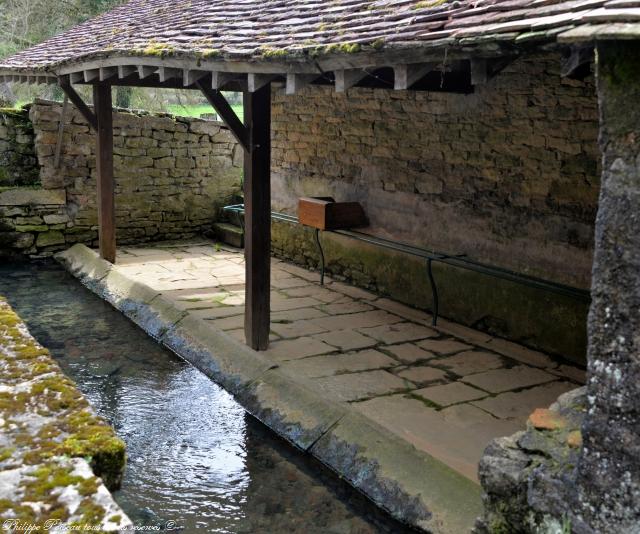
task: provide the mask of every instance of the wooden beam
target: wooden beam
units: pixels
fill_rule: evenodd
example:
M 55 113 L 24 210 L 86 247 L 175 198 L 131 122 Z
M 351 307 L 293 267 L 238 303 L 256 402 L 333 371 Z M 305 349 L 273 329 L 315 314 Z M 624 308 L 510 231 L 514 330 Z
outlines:
M 164 67 L 160 67 L 156 70 L 159 77 L 160 82 L 163 83 L 170 79 L 180 78 L 182 75 L 182 70 L 174 68 Z
M 128 65 L 122 65 L 118 66 L 118 77 L 119 79 L 123 79 L 128 77 L 135 73 L 137 73 L 137 69 L 138 70 L 136 66 Z
M 74 72 L 69 75 L 70 77 L 70 82 L 71 84 L 84 83 L 84 76 L 83 72 Z
M 486 83 L 499 73 L 516 58 L 511 57 L 505 57 L 501 58 L 484 58 L 470 59 L 471 81 L 471 85 L 481 85 Z
M 367 76 L 367 72 L 361 69 L 346 69 L 344 70 L 339 70 L 335 71 L 335 90 L 340 93 L 344 92 L 355 85 L 365 77 Z
M 286 81 L 286 95 L 292 95 L 300 91 L 304 87 L 309 84 L 320 76 L 315 74 L 301 74 L 291 73 L 287 74 Z
M 415 64 L 410 64 L 398 65 L 393 67 L 394 73 L 394 90 L 407 90 L 419 80 L 425 76 L 434 69 L 436 65 L 433 63 L 417 63 Z
M 239 77 L 239 73 L 223 72 L 212 72 L 212 88 L 215 90 L 221 90 L 224 86 L 230 82 L 235 80 Z
M 271 213 L 270 180 L 271 148 L 270 144 L 271 90 L 269 83 L 254 92 L 244 92 L 245 126 L 249 133 L 248 150 L 245 151 L 244 168 L 245 220 L 245 261 L 246 265 L 245 336 L 247 344 L 255 350 L 266 350 L 269 344 L 270 324 L 270 277 L 271 255 Z
M 94 130 L 97 130 L 98 125 L 96 115 L 92 112 L 72 86 L 70 82 L 69 76 L 62 76 L 59 80 L 59 84 L 64 93 L 68 96 L 69 100 L 73 103 Z
M 225 122 L 236 139 L 245 150 L 249 150 L 249 134 L 248 130 L 239 119 L 220 91 L 214 90 L 199 80 L 196 84 L 200 89 L 211 105 Z
M 83 73 L 83 78 L 85 83 L 91 83 L 89 82 L 97 81 L 100 75 L 100 69 L 98 68 L 99 69 L 84 70 Z
M 263 74 L 249 73 L 247 81 L 248 83 L 248 92 L 255 92 L 257 91 L 266 85 L 270 84 L 273 80 L 277 78 L 277 75 L 269 74 Z
M 100 256 L 108 262 L 115 263 L 116 257 L 115 208 L 115 193 L 113 169 L 113 126 L 111 85 L 106 83 L 94 84 L 94 105 L 97 121 L 97 148 L 96 155 L 97 177 L 97 197 L 99 232 L 99 242 Z
M 115 67 L 101 67 L 99 70 L 99 81 L 103 82 L 108 80 L 117 76 L 119 70 Z
M 142 80 L 149 77 L 157 72 L 157 68 L 152 66 L 143 65 L 139 65 L 138 68 L 138 74 L 140 79 Z
M 184 69 L 183 74 L 183 85 L 186 87 L 193 85 L 198 81 L 208 75 L 208 72 L 204 71 Z

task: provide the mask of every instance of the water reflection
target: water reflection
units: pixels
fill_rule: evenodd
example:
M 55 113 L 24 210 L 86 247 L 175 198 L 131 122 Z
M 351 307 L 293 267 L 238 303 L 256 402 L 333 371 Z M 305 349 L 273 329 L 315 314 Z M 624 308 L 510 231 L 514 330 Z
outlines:
M 400 532 L 404 529 L 384 517 L 360 496 L 310 460 L 281 441 L 251 417 L 223 390 L 199 372 L 162 348 L 116 311 L 92 294 L 54 263 L 0 266 L 0 294 L 6 296 L 40 342 L 50 349 L 68 375 L 73 378 L 98 412 L 109 421 L 126 442 L 129 461 L 122 488 L 116 495 L 117 500 L 138 525 L 163 525 L 171 519 L 187 533 L 198 529 L 221 533 L 309 533 L 364 534 L 376 532 Z

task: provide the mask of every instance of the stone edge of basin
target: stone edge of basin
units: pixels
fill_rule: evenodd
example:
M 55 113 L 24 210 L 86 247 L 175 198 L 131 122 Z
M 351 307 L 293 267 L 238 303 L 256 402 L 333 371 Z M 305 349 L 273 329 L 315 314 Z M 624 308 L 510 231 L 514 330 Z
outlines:
M 132 280 L 85 245 L 75 245 L 55 258 L 87 287 L 115 307 L 153 337 L 229 391 L 246 410 L 297 447 L 309 453 L 331 469 L 396 519 L 426 532 L 455 534 L 471 531 L 482 510 L 480 486 L 347 406 L 325 399 L 302 379 L 291 377 L 280 370 L 277 363 L 254 351 L 215 327 L 214 323 L 190 316 L 150 287 Z
M 26 529 L 25 524 L 40 530 L 54 527 L 64 529 L 76 524 L 105 532 L 124 531 L 132 526 L 131 521 L 114 500 L 109 491 L 119 488 L 125 465 L 125 446 L 108 423 L 98 416 L 72 380 L 67 377 L 49 352 L 30 334 L 26 325 L 4 298 L 0 296 L 0 393 L 2 397 L 0 409 L 0 519 L 5 529 L 18 531 Z

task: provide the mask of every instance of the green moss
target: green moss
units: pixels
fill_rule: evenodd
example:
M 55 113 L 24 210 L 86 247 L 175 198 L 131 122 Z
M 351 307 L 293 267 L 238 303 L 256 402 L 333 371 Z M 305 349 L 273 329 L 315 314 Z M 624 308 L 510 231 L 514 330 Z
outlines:
M 7 447 L 3 448 L 0 448 L 0 462 L 6 461 L 6 460 L 10 459 L 15 452 L 15 447 Z
M 412 393 L 410 393 L 406 396 L 413 399 L 419 401 L 429 408 L 435 409 L 438 410 L 442 409 L 442 407 L 434 402 L 419 396 Z
M 637 44 L 632 45 L 626 43 L 613 43 L 606 45 L 612 48 L 613 52 L 608 54 L 608 61 L 602 62 L 600 56 L 598 57 L 599 69 L 599 75 L 605 77 L 610 84 L 614 85 L 621 85 L 636 84 L 640 82 L 640 48 Z
M 84 480 L 81 476 L 72 475 L 72 467 L 60 467 L 54 464 L 50 464 L 38 468 L 31 476 L 36 479 L 25 483 L 25 500 L 32 501 L 41 501 L 50 494 L 52 490 L 78 484 Z
M 448 2 L 448 0 L 429 0 L 425 1 L 420 1 L 413 5 L 411 9 L 416 9 L 431 8 L 439 6 L 444 4 Z
M 0 327 L 13 327 L 17 326 L 20 322 L 18 317 L 15 313 L 6 311 L 0 311 Z
M 101 523 L 105 516 L 106 509 L 87 498 L 83 500 L 78 508 L 77 513 L 82 514 L 82 519 L 76 524 L 71 525 L 81 527 L 84 525 L 93 525 Z
M 262 47 L 260 50 L 261 56 L 264 58 L 281 58 L 286 56 L 290 54 L 289 50 L 283 49 L 278 49 L 270 47 Z
M 172 55 L 175 51 L 174 47 L 165 43 L 161 43 L 151 39 L 146 47 L 142 50 L 142 54 L 147 56 L 166 57 Z
M 85 497 L 93 495 L 97 492 L 99 487 L 99 483 L 97 478 L 86 478 L 79 483 L 77 490 L 81 496 Z
M 214 49 L 205 49 L 200 52 L 200 56 L 204 59 L 209 59 L 221 56 L 221 54 L 220 50 Z
M 345 53 L 349 54 L 354 53 L 361 51 L 362 47 L 359 43 L 344 43 L 342 44 L 333 44 L 329 45 L 324 48 L 324 53 L 330 54 L 331 53 Z

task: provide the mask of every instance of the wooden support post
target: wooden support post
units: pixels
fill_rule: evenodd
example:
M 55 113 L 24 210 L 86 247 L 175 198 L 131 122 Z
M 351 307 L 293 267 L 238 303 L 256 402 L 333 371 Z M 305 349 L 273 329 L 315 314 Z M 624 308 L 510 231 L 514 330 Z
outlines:
M 248 131 L 248 141 L 244 162 L 245 226 L 246 286 L 245 323 L 245 335 L 247 344 L 255 350 L 266 350 L 269 344 L 270 322 L 270 277 L 271 255 L 271 225 L 270 176 L 271 150 L 270 139 L 271 95 L 270 84 L 266 84 L 254 92 L 244 92 L 244 104 L 245 126 Z
M 113 166 L 113 126 L 111 85 L 107 83 L 101 83 L 93 85 L 94 109 L 97 122 L 97 149 L 96 153 L 97 167 L 97 197 L 99 232 L 99 242 L 100 256 L 111 263 L 115 263 L 116 255 L 115 213 L 115 200 Z

